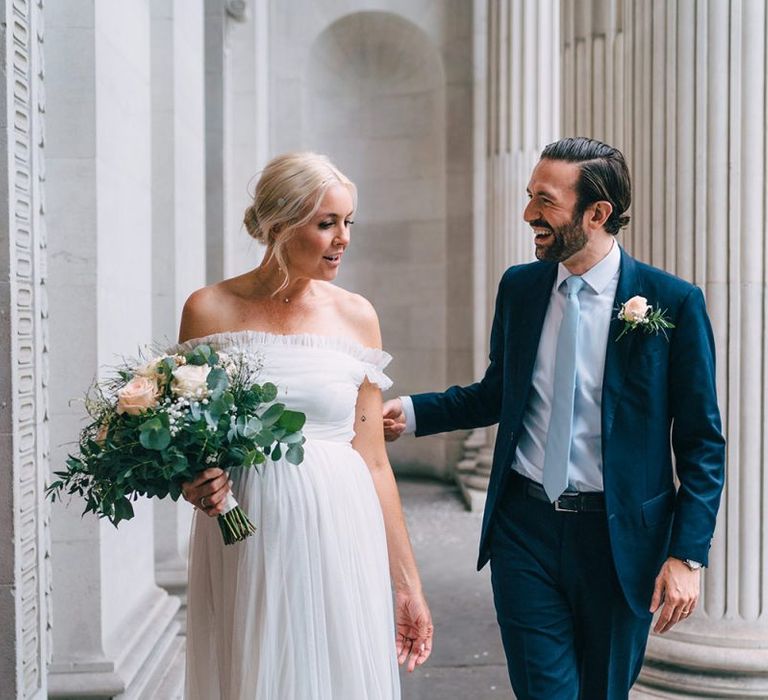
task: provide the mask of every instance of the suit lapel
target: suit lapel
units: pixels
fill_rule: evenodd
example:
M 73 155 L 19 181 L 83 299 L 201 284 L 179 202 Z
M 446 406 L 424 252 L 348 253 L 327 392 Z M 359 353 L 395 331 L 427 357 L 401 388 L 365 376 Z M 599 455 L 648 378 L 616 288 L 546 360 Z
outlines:
M 613 425 L 616 410 L 628 369 L 631 353 L 635 340 L 636 333 L 628 333 L 618 341 L 616 340 L 623 328 L 623 323 L 617 316 L 620 305 L 635 295 L 643 295 L 635 260 L 622 249 L 620 275 L 613 306 L 606 351 L 602 395 L 602 437 L 603 447 L 607 444 Z
M 524 397 L 526 401 L 531 383 L 534 366 L 543 326 L 558 268 L 557 264 L 542 266 L 541 271 L 535 279 L 531 281 L 529 291 L 518 310 L 516 327 L 511 329 L 512 333 L 519 339 L 519 351 L 516 377 L 518 396 Z

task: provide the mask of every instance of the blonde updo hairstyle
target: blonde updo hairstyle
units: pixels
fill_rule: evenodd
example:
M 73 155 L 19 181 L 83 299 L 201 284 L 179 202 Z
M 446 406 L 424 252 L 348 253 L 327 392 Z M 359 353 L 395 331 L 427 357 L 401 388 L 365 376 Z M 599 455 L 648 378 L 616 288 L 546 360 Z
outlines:
M 338 183 L 348 188 L 353 200 L 353 209 L 357 202 L 357 193 L 354 184 L 324 155 L 311 152 L 294 152 L 277 156 L 266 165 L 256 185 L 252 204 L 245 210 L 244 224 L 249 234 L 258 241 L 268 246 L 266 263 L 273 255 L 286 278 L 275 294 L 286 288 L 290 281 L 284 248 L 298 229 L 310 222 L 317 212 L 328 189 Z

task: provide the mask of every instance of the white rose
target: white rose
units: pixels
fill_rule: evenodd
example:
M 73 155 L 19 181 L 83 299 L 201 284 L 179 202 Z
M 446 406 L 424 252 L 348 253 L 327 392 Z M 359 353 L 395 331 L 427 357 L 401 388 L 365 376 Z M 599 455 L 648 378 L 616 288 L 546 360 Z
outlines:
M 639 296 L 634 296 L 622 305 L 622 319 L 628 322 L 632 322 L 643 323 L 650 308 L 645 297 Z
M 208 394 L 208 390 L 206 382 L 207 377 L 210 371 L 210 365 L 193 365 L 187 364 L 179 367 L 173 371 L 173 379 L 171 387 L 174 394 L 188 398 L 205 398 Z

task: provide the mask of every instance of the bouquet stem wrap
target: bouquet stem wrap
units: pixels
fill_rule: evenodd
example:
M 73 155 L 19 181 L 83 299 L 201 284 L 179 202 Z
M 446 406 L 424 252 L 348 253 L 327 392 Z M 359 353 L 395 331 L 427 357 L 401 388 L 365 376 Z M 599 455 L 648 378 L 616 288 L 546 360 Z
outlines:
M 255 532 L 256 528 L 239 504 L 231 492 L 227 494 L 224 510 L 218 517 L 217 521 L 223 537 L 224 543 L 228 545 L 244 540 Z

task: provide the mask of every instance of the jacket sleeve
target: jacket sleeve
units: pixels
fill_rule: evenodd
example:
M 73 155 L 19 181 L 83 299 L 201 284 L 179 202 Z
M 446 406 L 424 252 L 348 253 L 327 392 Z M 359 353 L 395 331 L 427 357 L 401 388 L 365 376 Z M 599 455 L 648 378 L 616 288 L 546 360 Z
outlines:
M 416 394 L 412 396 L 416 420 L 416 436 L 422 436 L 459 429 L 469 429 L 491 425 L 499 421 L 501 405 L 505 346 L 504 315 L 504 300 L 505 274 L 498 288 L 490 340 L 489 365 L 482 380 L 467 386 L 453 386 L 443 392 Z
M 669 554 L 677 558 L 694 560 L 706 565 L 725 476 L 725 442 L 721 430 L 721 421 L 717 401 L 714 340 L 701 289 L 694 287 L 681 305 L 670 349 L 669 394 L 672 423 L 672 442 L 677 474 L 680 483 L 676 501 Z

